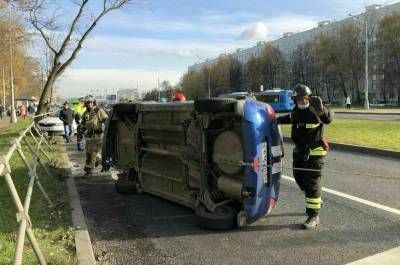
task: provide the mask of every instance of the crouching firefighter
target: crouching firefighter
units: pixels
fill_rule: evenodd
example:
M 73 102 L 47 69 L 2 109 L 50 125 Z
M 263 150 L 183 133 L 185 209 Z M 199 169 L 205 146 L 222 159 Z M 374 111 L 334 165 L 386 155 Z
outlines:
M 291 132 L 291 137 L 295 145 L 293 152 L 293 174 L 296 182 L 305 195 L 307 219 L 303 224 L 303 229 L 314 229 L 320 224 L 319 215 L 321 204 L 321 171 L 323 167 L 326 154 L 329 148 L 326 138 L 323 135 L 324 124 L 329 124 L 333 118 L 333 113 L 328 107 L 324 106 L 320 97 L 316 96 L 311 96 L 312 93 L 309 87 L 301 84 L 295 86 L 293 93 L 293 97 L 295 101 L 295 106 L 290 115 L 278 117 L 278 123 L 292 125 Z M 296 168 L 311 169 L 309 170 L 296 170 Z
M 102 109 L 97 107 L 94 98 L 91 96 L 86 96 L 85 99 L 86 110 L 83 115 L 82 124 L 85 128 L 86 148 L 86 162 L 84 170 L 87 173 L 84 175 L 89 175 L 93 173 L 93 169 L 98 166 L 101 159 L 100 153 L 102 148 L 103 134 L 103 124 L 107 121 L 108 117 L 107 113 Z

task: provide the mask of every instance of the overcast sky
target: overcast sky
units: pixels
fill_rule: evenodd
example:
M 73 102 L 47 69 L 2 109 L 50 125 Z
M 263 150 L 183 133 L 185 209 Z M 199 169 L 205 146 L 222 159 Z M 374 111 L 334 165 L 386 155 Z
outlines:
M 365 6 L 371 4 L 389 4 L 397 1 L 343 0 L 317 1 L 311 0 L 295 1 L 283 0 L 279 1 L 269 0 L 155 0 L 142 1 L 138 0 L 139 4 L 132 7 L 128 10 L 111 13 L 100 23 L 84 46 L 77 59 L 57 84 L 57 93 L 62 96 L 80 96 L 89 93 L 110 93 L 114 90 L 139 87 L 140 91 L 152 89 L 157 86 L 157 77 L 175 84 L 191 64 L 225 53 L 231 52 L 238 48 L 246 48 L 255 45 L 257 41 L 278 39 L 284 32 L 298 32 L 315 27 L 318 21 L 330 19 L 341 19 L 346 17 L 348 13 L 361 13 Z M 74 13 L 70 9 L 68 13 Z

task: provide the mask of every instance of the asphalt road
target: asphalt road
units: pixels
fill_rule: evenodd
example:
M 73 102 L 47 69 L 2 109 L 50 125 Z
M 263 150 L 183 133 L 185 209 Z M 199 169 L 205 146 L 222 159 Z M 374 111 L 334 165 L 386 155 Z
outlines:
M 90 179 L 78 180 L 77 184 L 98 264 L 251 264 L 319 264 L 343 264 L 396 247 L 400 245 L 400 216 L 334 195 L 323 193 L 324 206 L 321 213 L 321 227 L 316 231 L 303 231 L 300 225 L 305 219 L 304 210 L 304 198 L 295 183 L 282 179 L 280 196 L 277 208 L 267 217 L 245 228 L 219 232 L 203 230 L 194 225 L 195 217 L 192 210 L 148 194 L 136 195 L 122 195 L 115 192 L 111 178 L 108 174 L 99 174 Z M 348 174 L 326 173 L 323 179 L 323 186 L 395 208 L 400 209 L 400 174 L 398 170 L 398 160 L 381 158 L 362 154 L 346 153 L 332 150 L 326 161 L 326 170 L 330 170 L 385 175 L 385 177 L 352 176 Z M 71 159 L 79 163 L 81 167 L 75 169 L 81 170 L 83 154 L 73 151 L 76 145 L 69 145 L 67 149 Z M 291 145 L 286 145 L 285 166 L 290 166 Z M 290 170 L 285 170 L 284 175 L 292 176 Z

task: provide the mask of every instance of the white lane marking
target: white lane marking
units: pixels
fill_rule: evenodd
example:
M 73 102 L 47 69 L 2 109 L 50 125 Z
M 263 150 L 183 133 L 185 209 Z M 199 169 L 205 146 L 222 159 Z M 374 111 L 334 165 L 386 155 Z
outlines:
M 280 144 L 279 146 L 272 146 L 271 148 L 271 152 L 273 157 L 280 156 L 282 155 L 282 152 Z
M 370 256 L 353 262 L 346 264 L 349 265 L 377 265 L 375 264 L 384 265 L 389 265 L 400 264 L 400 247 L 398 247 L 387 251 Z
M 376 208 L 395 214 L 400 215 L 400 210 L 393 208 L 377 203 L 360 198 L 344 193 L 327 188 L 323 187 L 322 186 L 322 191 L 338 196 L 344 198 L 355 201 L 368 206 Z M 295 179 L 291 177 L 282 174 L 282 178 L 290 181 L 295 182 Z

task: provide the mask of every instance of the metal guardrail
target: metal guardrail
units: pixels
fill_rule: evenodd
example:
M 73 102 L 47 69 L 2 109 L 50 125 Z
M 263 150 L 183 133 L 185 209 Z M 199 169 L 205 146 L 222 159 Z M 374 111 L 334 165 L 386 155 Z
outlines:
M 48 196 L 40 182 L 37 170 L 38 166 L 42 167 L 46 174 L 53 178 L 52 175 L 40 158 L 40 154 L 43 154 L 49 162 L 52 162 L 50 157 L 43 148 L 43 142 L 47 145 L 50 150 L 53 150 L 45 134 L 40 129 L 35 126 L 34 120 L 26 129 L 19 133 L 19 137 L 15 138 L 11 141 L 12 145 L 5 156 L 0 156 L 0 177 L 4 176 L 11 196 L 17 211 L 16 215 L 19 226 L 17 237 L 16 246 L 13 259 L 13 264 L 18 265 L 22 264 L 22 259 L 25 236 L 27 236 L 40 265 L 45 265 L 46 262 L 37 242 L 32 229 L 32 223 L 29 214 L 30 205 L 34 184 L 36 184 L 39 190 L 48 203 L 49 207 L 54 207 L 53 203 Z M 23 163 L 28 170 L 28 175 L 29 183 L 27 189 L 25 198 L 23 204 L 15 187 L 12 176 L 13 170 L 9 163 L 15 151 L 23 162 Z M 21 144 L 25 144 L 28 148 L 33 158 L 32 166 L 26 157 Z M 31 137 L 34 141 L 34 146 L 28 141 L 28 137 Z M 48 113 L 40 115 L 34 116 L 35 118 L 49 114 Z

